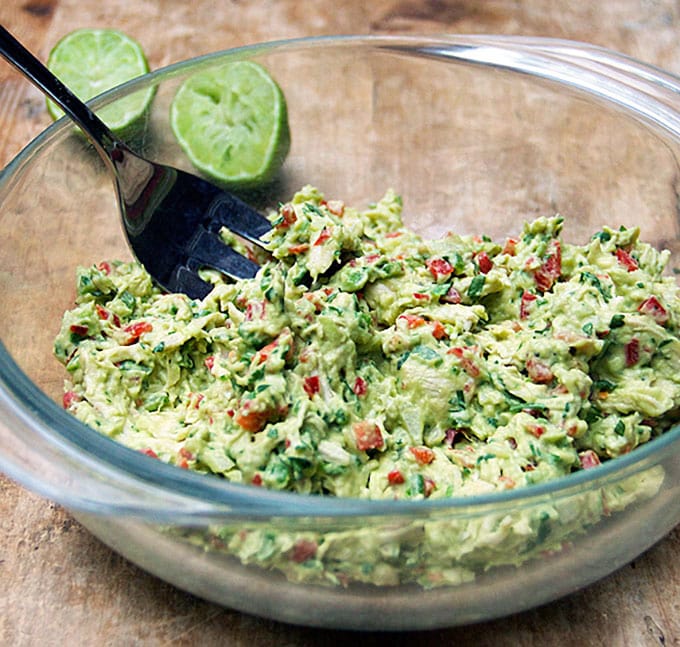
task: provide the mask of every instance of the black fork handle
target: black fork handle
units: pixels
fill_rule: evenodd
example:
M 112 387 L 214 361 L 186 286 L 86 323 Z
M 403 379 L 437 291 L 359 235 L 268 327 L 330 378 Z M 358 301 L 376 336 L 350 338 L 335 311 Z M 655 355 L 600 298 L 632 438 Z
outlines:
M 116 158 L 116 149 L 125 148 L 108 128 L 92 111 L 84 102 L 79 99 L 2 25 L 0 25 L 0 54 L 21 73 L 64 110 L 67 115 L 77 124 L 88 137 L 105 160 L 111 163 Z

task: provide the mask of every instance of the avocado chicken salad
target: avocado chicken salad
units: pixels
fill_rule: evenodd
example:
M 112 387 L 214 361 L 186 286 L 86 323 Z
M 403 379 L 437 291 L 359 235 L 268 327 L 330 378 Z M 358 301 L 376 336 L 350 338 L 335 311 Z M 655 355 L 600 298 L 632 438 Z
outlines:
M 546 482 L 620 456 L 664 432 L 675 422 L 680 402 L 680 302 L 675 279 L 662 275 L 670 254 L 639 241 L 637 228 L 601 229 L 583 247 L 561 241 L 562 218 L 540 218 L 525 224 L 518 237 L 496 242 L 485 236 L 446 235 L 439 240 L 425 240 L 403 225 L 401 199 L 391 190 L 378 202 L 360 211 L 307 186 L 270 216 L 272 228 L 265 241 L 268 253 L 256 278 L 227 283 L 217 272 L 204 271 L 215 287 L 202 301 L 160 291 L 139 263 L 107 262 L 78 270 L 76 306 L 65 314 L 54 349 L 68 373 L 63 406 L 90 427 L 132 448 L 181 467 L 271 489 L 366 499 L 431 499 L 484 494 Z M 401 557 L 389 557 L 383 546 L 349 566 L 351 545 L 368 547 L 358 532 L 344 536 L 344 549 L 331 539 L 240 530 L 217 532 L 223 545 L 246 561 L 280 568 L 295 578 L 341 582 L 348 578 L 382 584 L 412 578 L 430 585 L 438 578 L 451 582 L 467 579 L 468 567 L 406 574 L 405 541 L 422 551 L 443 550 L 433 525 L 400 537 Z M 515 562 L 534 547 L 545 549 L 546 521 L 560 516 L 554 510 L 471 534 L 455 549 L 487 564 Z M 658 488 L 658 474 L 621 484 L 604 505 L 600 498 L 558 520 L 564 533 L 555 532 L 555 547 L 571 531 Z M 223 231 L 224 240 L 240 249 L 240 243 Z M 447 555 L 451 565 L 461 556 Z

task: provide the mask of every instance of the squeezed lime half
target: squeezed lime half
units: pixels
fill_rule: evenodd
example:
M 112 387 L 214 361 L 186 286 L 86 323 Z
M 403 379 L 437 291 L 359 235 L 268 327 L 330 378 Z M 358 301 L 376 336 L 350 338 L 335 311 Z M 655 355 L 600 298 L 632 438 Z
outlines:
M 283 92 L 265 68 L 251 61 L 236 61 L 191 76 L 180 87 L 173 100 L 170 113 L 170 125 L 180 145 L 194 166 L 215 182 L 232 189 L 250 189 L 271 181 L 283 163 L 290 147 L 290 135 L 286 103 Z
M 47 67 L 83 101 L 87 101 L 107 90 L 149 72 L 147 59 L 139 43 L 120 31 L 109 29 L 80 29 L 67 34 L 54 46 L 48 58 Z M 97 114 L 112 131 L 118 134 L 128 131 L 144 116 L 153 98 L 155 88 L 148 88 L 131 94 L 99 110 Z M 55 103 L 47 99 L 47 109 L 52 118 L 56 120 L 65 114 Z

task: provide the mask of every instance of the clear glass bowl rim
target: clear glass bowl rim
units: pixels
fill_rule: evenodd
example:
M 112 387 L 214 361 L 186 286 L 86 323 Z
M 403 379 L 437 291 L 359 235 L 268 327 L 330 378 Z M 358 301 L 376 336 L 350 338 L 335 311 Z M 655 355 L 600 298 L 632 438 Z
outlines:
M 486 495 L 422 501 L 367 500 L 314 496 L 268 490 L 182 470 L 143 455 L 95 432 L 59 407 L 38 388 L 19 367 L 0 340 L 0 410 L 9 422 L 19 423 L 68 459 L 72 469 L 74 459 L 83 472 L 69 475 L 91 480 L 108 479 L 130 494 L 142 487 L 149 497 L 118 500 L 103 488 L 99 496 L 45 482 L 41 474 L 0 450 L 0 470 L 29 489 L 72 510 L 95 514 L 138 516 L 159 520 L 244 518 L 295 517 L 329 517 L 423 516 L 434 512 L 467 516 L 579 494 L 643 470 L 680 450 L 680 425 L 624 456 L 608 461 L 595 469 L 581 471 L 547 483 Z M 680 77 L 627 56 L 593 45 L 560 39 L 489 35 L 353 35 L 310 37 L 267 42 L 210 53 L 161 68 L 104 93 L 89 103 L 96 109 L 138 89 L 181 74 L 198 65 L 229 56 L 250 57 L 272 52 L 331 47 L 360 47 L 417 53 L 425 56 L 448 57 L 459 62 L 497 68 L 546 80 L 623 110 L 652 127 L 660 128 L 666 136 L 680 142 Z M 0 173 L 0 196 L 8 191 L 21 167 L 71 125 L 64 117 L 33 139 Z

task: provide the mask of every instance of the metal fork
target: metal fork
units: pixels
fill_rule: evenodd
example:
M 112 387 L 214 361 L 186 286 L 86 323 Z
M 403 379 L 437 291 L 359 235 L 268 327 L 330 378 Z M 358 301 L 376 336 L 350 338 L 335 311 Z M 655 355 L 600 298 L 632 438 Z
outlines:
M 260 267 L 223 243 L 217 234 L 223 226 L 255 245 L 261 245 L 260 236 L 271 229 L 269 221 L 257 211 L 232 194 L 198 177 L 175 168 L 150 161 L 133 152 L 109 130 L 105 124 L 0 24 L 0 54 L 64 110 L 88 137 L 112 173 L 125 232 L 134 255 L 161 287 L 172 292 L 182 292 L 193 298 L 203 298 L 212 287 L 198 276 L 201 266 L 216 269 L 233 278 L 253 277 Z

